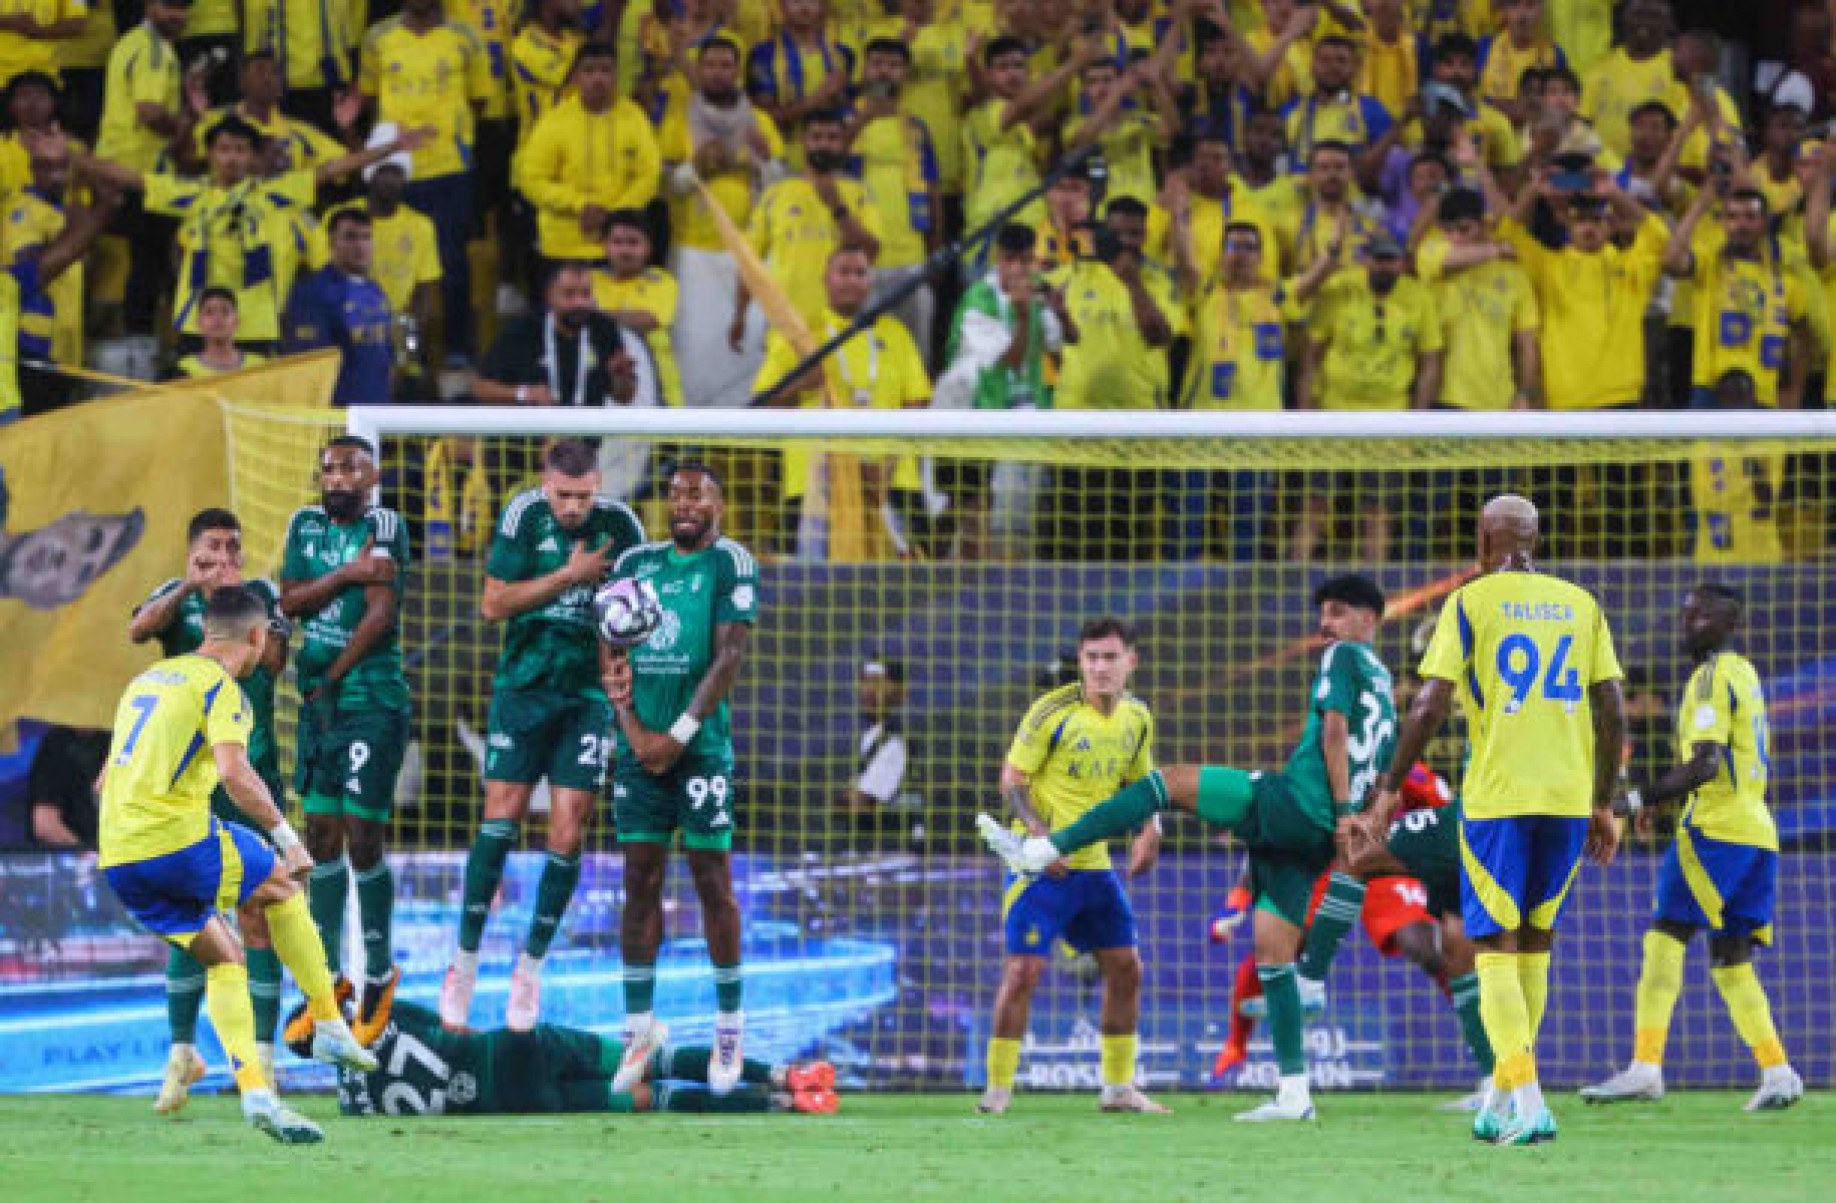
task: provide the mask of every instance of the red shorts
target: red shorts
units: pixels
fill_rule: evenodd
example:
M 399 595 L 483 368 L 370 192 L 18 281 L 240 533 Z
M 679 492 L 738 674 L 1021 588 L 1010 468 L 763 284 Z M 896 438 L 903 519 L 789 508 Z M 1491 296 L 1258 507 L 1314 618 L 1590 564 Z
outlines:
M 1427 898 L 1425 888 L 1415 878 L 1399 875 L 1373 878 L 1367 882 L 1367 891 L 1362 910 L 1362 923 L 1372 944 L 1385 956 L 1398 956 L 1395 940 L 1397 933 L 1416 923 L 1434 924 L 1435 920 L 1426 908 Z M 1316 884 L 1308 914 L 1310 922 L 1327 889 L 1330 874 L 1323 874 Z

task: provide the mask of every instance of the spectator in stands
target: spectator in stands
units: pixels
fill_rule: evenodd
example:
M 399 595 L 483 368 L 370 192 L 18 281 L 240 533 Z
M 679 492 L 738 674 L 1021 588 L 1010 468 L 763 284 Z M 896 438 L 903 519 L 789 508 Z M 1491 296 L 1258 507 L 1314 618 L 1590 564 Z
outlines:
M 30 5 L 10 5 L 8 12 L 0 16 L 0 86 L 27 72 L 48 73 L 57 71 L 59 46 L 79 36 L 85 26 L 86 6 L 83 0 L 40 0 Z
M 174 42 L 182 34 L 189 15 L 190 0 L 147 0 L 143 22 L 122 36 L 110 54 L 97 157 L 118 164 L 143 177 L 158 169 L 168 141 L 181 134 L 186 115 L 181 93 L 181 67 Z M 116 231 L 129 243 L 130 263 L 123 306 L 124 325 L 129 334 L 152 335 L 164 299 L 174 282 L 170 250 L 179 225 L 168 216 L 148 212 L 137 189 L 132 189 L 116 221 Z
M 1336 268 L 1353 268 L 1366 241 L 1381 232 L 1381 224 L 1358 203 L 1352 148 L 1334 140 L 1313 145 L 1307 175 L 1307 200 L 1286 210 L 1282 233 L 1285 262 L 1308 267 L 1324 254 L 1333 258 Z
M 467 236 L 474 241 L 490 241 L 497 250 L 498 279 L 503 278 L 504 261 L 515 259 L 523 249 L 513 244 L 508 219 L 510 199 L 514 193 L 513 166 L 520 146 L 514 124 L 510 58 L 513 37 L 527 7 L 522 0 L 454 0 L 448 6 L 452 18 L 472 29 L 483 49 L 489 79 L 477 115 L 474 148 L 470 168 L 475 184 L 472 227 Z
M 433 136 L 415 150 L 405 201 L 433 221 L 438 235 L 443 284 L 444 345 L 449 362 L 468 363 L 475 347 L 467 247 L 473 223 L 474 181 L 471 168 L 477 117 L 492 93 L 491 67 L 484 48 L 470 27 L 446 19 L 439 0 L 404 0 L 401 14 L 373 26 L 363 41 L 359 89 L 375 106 L 376 121 L 393 123 L 402 130 L 432 128 Z
M 600 260 L 607 213 L 617 209 L 642 209 L 656 194 L 660 165 L 658 148 L 649 120 L 636 104 L 617 95 L 617 63 L 611 46 L 592 42 L 582 49 L 572 75 L 577 92 L 563 99 L 541 119 L 520 154 L 518 182 L 521 192 L 537 209 L 540 251 L 546 261 L 592 263 Z
M 941 222 L 938 194 L 938 168 L 931 130 L 907 108 L 904 91 L 911 60 L 910 47 L 895 38 L 879 38 L 868 43 L 865 53 L 862 94 L 843 130 L 849 151 L 856 160 L 868 205 L 879 215 L 876 299 L 918 281 L 917 286 L 892 313 L 903 321 L 919 347 L 930 348 L 935 301 L 930 286 L 922 282 L 926 257 L 940 244 Z
M 1624 42 L 1599 59 L 1588 72 L 1582 92 L 1581 114 L 1587 118 L 1614 159 L 1623 158 L 1629 146 L 1629 119 L 1631 112 L 1645 102 L 1668 99 L 1674 81 L 1670 47 L 1674 22 L 1668 0 L 1628 0 L 1620 15 Z M 1552 99 L 1545 93 L 1545 105 Z M 1546 78 L 1553 84 L 1556 76 Z
M 424 338 L 438 324 L 441 298 L 438 234 L 430 218 L 404 203 L 412 166 L 412 155 L 398 151 L 364 168 L 365 197 L 346 206 L 364 212 L 371 221 L 373 256 L 370 274 L 382 290 L 397 324 L 397 359 L 401 359 L 409 342 L 424 346 Z M 389 123 L 380 123 L 372 129 L 369 144 L 373 147 L 387 146 L 396 139 L 396 131 Z
M 42 137 L 61 132 L 58 116 L 59 94 L 55 78 L 42 72 L 24 72 L 14 77 L 6 87 L 3 101 L 7 128 L 0 135 L 0 203 L 4 203 L 32 184 L 31 157 L 24 144 L 32 137 Z
M 901 714 L 905 699 L 905 669 L 901 661 L 869 658 L 861 666 L 857 693 L 860 725 L 855 770 L 839 797 L 838 808 L 854 836 L 871 843 L 893 836 L 909 836 L 915 816 L 899 810 L 911 760 Z
M 1108 198 L 1128 197 L 1148 206 L 1160 192 L 1156 183 L 1156 149 L 1170 144 L 1179 132 L 1177 103 L 1165 76 L 1180 45 L 1178 35 L 1169 32 L 1151 58 L 1125 67 L 1113 58 L 1100 58 L 1085 64 L 1079 76 L 1082 107 L 1087 106 L 1087 115 L 1074 115 L 1063 131 L 1068 150 L 1093 144 L 1099 148 L 1108 169 Z
M 85 267 L 80 258 L 52 280 L 42 279 L 21 294 L 18 340 L 22 400 L 28 413 L 48 412 L 66 403 L 73 394 L 73 380 L 54 368 L 83 366 Z M 37 255 L 63 232 L 68 224 L 73 162 L 69 140 L 54 129 L 44 134 L 42 124 L 18 146 L 30 165 L 27 184 L 0 204 L 0 265 L 12 266 Z M 120 197 L 112 189 L 105 189 L 97 201 L 111 210 Z M 28 82 L 27 91 L 40 90 Z
M 856 68 L 856 51 L 850 46 L 829 37 L 826 0 L 781 0 L 781 22 L 776 35 L 751 47 L 747 57 L 746 90 L 752 103 L 768 115 L 799 152 L 793 155 L 795 166 L 803 167 L 808 144 L 803 137 L 803 125 L 812 115 L 843 109 L 849 99 L 849 85 Z
M 199 379 L 252 367 L 266 361 L 264 356 L 238 347 L 239 317 L 235 293 L 227 288 L 212 286 L 201 291 L 198 306 L 198 324 L 202 345 L 198 351 L 178 359 L 173 378 Z
M 736 346 L 729 345 L 729 309 L 740 286 L 737 266 L 696 188 L 697 177 L 736 228 L 744 227 L 769 178 L 780 169 L 785 144 L 771 118 L 753 106 L 739 87 L 740 51 L 737 42 L 721 36 L 703 45 L 695 65 L 696 89 L 685 104 L 665 116 L 659 139 L 672 235 L 672 264 L 682 297 L 673 338 L 680 355 L 684 398 L 690 405 L 744 406 L 762 354 L 763 329 L 755 313 Z
M 1403 0 L 1367 0 L 1365 7 L 1368 20 L 1357 84 L 1358 91 L 1372 96 L 1391 114 L 1400 118 L 1410 107 L 1422 78 L 1418 36 L 1408 23 Z
M 1195 81 L 1178 88 L 1183 149 L 1188 149 L 1201 138 L 1214 138 L 1229 146 L 1240 146 L 1249 114 L 1258 107 L 1257 93 L 1246 81 L 1247 68 L 1242 64 L 1247 51 L 1240 49 L 1232 34 L 1207 21 L 1198 22 L 1195 33 Z
M 1567 57 L 1549 34 L 1543 0 L 1504 0 L 1499 6 L 1503 28 L 1483 42 L 1480 57 L 1482 67 L 1476 87 L 1477 98 L 1502 112 L 1513 127 L 1521 127 L 1528 117 L 1518 95 L 1521 80 L 1526 71 L 1568 65 Z
M 361 97 L 354 92 L 341 94 L 332 109 L 337 139 L 303 119 L 290 116 L 281 108 L 284 92 L 279 62 L 272 48 L 258 47 L 242 57 L 236 101 L 216 106 L 197 120 L 194 143 L 182 143 L 177 147 L 187 168 L 204 164 L 209 139 L 216 126 L 232 116 L 264 135 L 267 173 L 313 168 L 342 156 L 354 144 L 356 123 L 361 111 Z
M 1508 192 L 1515 189 L 1523 153 L 1511 121 L 1501 110 L 1481 100 L 1476 91 L 1479 74 L 1479 48 L 1473 39 L 1464 35 L 1446 35 L 1435 44 L 1430 81 L 1423 89 L 1417 106 L 1424 114 L 1437 108 L 1460 119 L 1444 139 L 1434 143 L 1426 136 L 1424 121 L 1407 121 L 1402 130 L 1410 145 L 1428 146 L 1456 158 L 1462 153 L 1455 147 L 1463 136 Z
M 285 93 L 286 112 L 322 130 L 335 127 L 334 113 L 340 93 L 352 83 L 352 56 L 363 30 L 357 25 L 364 8 L 326 4 L 323 0 L 272 0 L 245 6 L 243 47 L 271 49 L 276 56 Z
M 1251 111 L 1246 120 L 1244 136 L 1234 156 L 1236 171 L 1245 198 L 1259 205 L 1265 213 L 1279 221 L 1301 209 L 1304 204 L 1302 181 L 1280 167 L 1286 154 L 1285 127 L 1278 113 L 1260 109 Z
M 1262 0 L 1263 27 L 1244 34 L 1245 43 L 1250 52 L 1245 66 L 1254 88 L 1261 92 L 1267 106 L 1280 110 L 1305 92 L 1311 76 L 1312 37 L 1320 22 L 1321 9 L 1318 5 L 1291 0 Z
M 623 329 L 640 335 L 650 349 L 657 371 L 662 403 L 673 406 L 684 405 L 681 379 L 671 334 L 677 318 L 679 293 L 677 282 L 666 270 L 651 265 L 653 242 L 648 214 L 638 209 L 613 210 L 606 219 L 603 264 L 593 272 L 592 287 L 596 307 L 616 320 Z
M 1258 258 L 1263 278 L 1272 283 L 1279 279 L 1281 266 L 1276 220 L 1231 172 L 1231 149 L 1223 137 L 1207 130 L 1195 137 L 1187 172 L 1170 177 L 1165 197 L 1172 223 L 1171 251 L 1179 286 L 1186 296 L 1196 296 L 1198 290 L 1210 283 L 1225 243 L 1225 230 L 1230 223 L 1248 223 L 1258 228 Z
M 1607 148 L 1600 133 L 1590 119 L 1581 114 L 1582 87 L 1573 72 L 1563 66 L 1543 71 L 1540 93 L 1524 141 L 1527 148 L 1527 168 L 1550 165 L 1558 157 L 1577 157 L 1610 170 L 1617 169 L 1621 156 Z M 1630 106 L 1635 109 L 1647 101 L 1639 99 Z
M 372 219 L 360 209 L 341 209 L 328 219 L 329 264 L 300 280 L 293 290 L 286 314 L 287 348 L 291 353 L 335 346 L 342 356 L 333 394 L 333 404 L 340 406 L 388 403 L 393 400 L 394 321 L 387 296 L 372 275 L 374 250 Z
M 1439 394 L 1444 343 L 1433 295 L 1420 281 L 1404 274 L 1404 248 L 1385 232 L 1370 236 L 1361 254 L 1365 270 L 1340 272 L 1325 284 L 1307 325 L 1307 345 L 1302 356 L 1296 393 L 1298 408 L 1359 411 L 1427 408 Z M 1363 530 L 1359 563 L 1386 563 L 1390 552 L 1392 511 L 1402 499 L 1394 495 L 1395 483 L 1376 473 L 1317 473 L 1310 479 L 1293 540 L 1294 559 L 1311 561 L 1328 535 L 1336 499 L 1355 492 Z
M 1311 69 L 1313 88 L 1311 94 L 1291 100 L 1283 111 L 1288 141 L 1298 161 L 1310 164 L 1315 147 L 1327 142 L 1341 144 L 1353 156 L 1358 178 L 1373 179 L 1381 167 L 1380 143 L 1395 119 L 1374 97 L 1353 90 L 1358 70 L 1358 46 L 1348 37 L 1329 35 L 1314 44 Z
M 912 60 L 907 76 L 903 108 L 924 123 L 931 137 L 938 170 L 939 226 L 946 230 L 960 229 L 963 167 L 960 136 L 964 107 L 970 91 L 969 58 L 971 53 L 965 15 L 957 5 L 940 18 L 936 0 L 899 0 L 897 20 L 890 18 L 881 28 L 881 36 L 890 36 L 910 49 Z
M 48 730 L 34 758 L 29 783 L 31 840 L 41 849 L 64 851 L 95 850 L 99 819 L 99 802 L 94 788 L 109 749 L 109 731 L 57 726 Z
M 1030 75 L 1028 44 L 1016 37 L 1001 34 L 983 46 L 981 76 L 989 97 L 966 115 L 962 135 L 965 170 L 965 224 L 970 233 L 981 229 L 1006 207 L 1039 184 L 1036 144 L 1055 121 L 1054 105 L 1062 89 L 1082 67 L 1105 53 L 1093 40 L 1075 42 L 1068 60 L 1036 79 Z M 1033 203 L 1011 217 L 1044 231 L 1044 207 Z

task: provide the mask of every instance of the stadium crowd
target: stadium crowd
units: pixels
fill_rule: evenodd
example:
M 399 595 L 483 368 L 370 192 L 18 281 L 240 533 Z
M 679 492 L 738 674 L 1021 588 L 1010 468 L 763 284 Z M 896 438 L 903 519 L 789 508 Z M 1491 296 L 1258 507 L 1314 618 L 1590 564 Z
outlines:
M 1825 121 L 1836 98 L 1830 5 L 1803 0 L 1734 5 L 1643 0 L 629 0 L 402 0 L 265 0 L 1 1 L 0 350 L 0 422 L 70 403 L 88 364 L 114 376 L 211 375 L 299 349 L 339 347 L 338 404 L 447 398 L 502 405 L 830 405 L 879 408 L 1552 411 L 1822 405 L 1830 358 L 1831 226 Z M 863 471 L 862 487 L 892 503 L 894 550 L 963 557 L 1310 559 L 1344 516 L 1367 563 L 1423 551 L 1418 491 L 1469 500 L 1493 480 L 1449 475 L 1420 483 L 1341 472 L 1276 483 L 1272 474 L 898 462 Z M 1637 506 L 1696 515 L 1649 549 L 1771 561 L 1822 546 L 1821 461 L 1709 459 L 1687 470 L 1608 468 L 1586 480 L 1605 515 Z M 810 458 L 791 452 L 763 472 L 757 543 L 797 553 Z M 766 308 L 790 309 L 818 339 L 900 290 L 901 302 L 816 372 L 786 382 L 800 355 Z M 953 275 L 923 270 L 937 250 L 992 225 Z M 780 297 L 752 297 L 735 256 L 756 255 Z M 629 496 L 653 481 L 641 459 L 607 475 Z M 534 458 L 509 454 L 491 473 L 500 498 Z M 1779 501 L 1810 511 L 1809 533 L 1777 530 Z M 1573 492 L 1559 471 L 1536 491 Z M 1054 176 L 1062 155 L 1098 152 Z M 1042 181 L 1044 195 L 997 221 Z

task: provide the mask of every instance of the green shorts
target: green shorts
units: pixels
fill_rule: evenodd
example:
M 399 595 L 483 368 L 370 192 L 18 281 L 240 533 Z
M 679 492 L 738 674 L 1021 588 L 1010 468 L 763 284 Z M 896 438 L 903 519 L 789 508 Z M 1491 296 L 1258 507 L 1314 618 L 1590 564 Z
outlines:
M 682 831 L 684 848 L 701 851 L 730 851 L 733 837 L 733 765 L 729 759 L 688 755 L 660 777 L 647 772 L 622 750 L 614 770 L 614 812 L 619 842 L 669 843 L 677 830 Z
M 1461 813 L 1458 805 L 1436 809 L 1420 809 L 1404 812 L 1392 823 L 1387 840 L 1388 851 L 1426 888 L 1428 912 L 1436 918 L 1461 915 L 1461 871 L 1459 850 Z
M 1208 769 L 1208 773 L 1227 774 L 1232 787 L 1249 790 L 1248 805 L 1240 822 L 1231 829 L 1249 852 L 1252 891 L 1259 906 L 1296 925 L 1304 927 L 1316 881 L 1331 864 L 1335 855 L 1333 819 L 1311 812 L 1292 791 L 1287 780 L 1279 773 Z
M 528 690 L 500 690 L 493 694 L 488 717 L 486 780 L 532 785 L 546 776 L 551 787 L 596 792 L 603 788 L 612 745 L 612 711 L 605 697 L 554 694 Z
M 396 783 L 410 737 L 410 713 L 406 710 L 373 709 L 341 711 L 328 715 L 310 705 L 300 709 L 295 783 L 308 815 L 351 815 L 379 823 L 388 823 L 392 814 Z

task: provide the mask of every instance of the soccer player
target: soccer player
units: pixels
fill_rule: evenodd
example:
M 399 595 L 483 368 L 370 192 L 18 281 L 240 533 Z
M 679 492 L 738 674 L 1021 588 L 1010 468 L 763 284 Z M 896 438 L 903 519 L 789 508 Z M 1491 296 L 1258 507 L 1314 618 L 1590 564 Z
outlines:
M 530 1031 L 452 1032 L 431 1010 L 398 1000 L 373 1051 L 380 1065 L 372 1071 L 340 1071 L 337 1100 L 342 1114 L 351 1117 L 606 1112 L 765 1112 L 834 1113 L 839 1107 L 833 1066 L 821 1061 L 776 1065 L 747 1058 L 742 1064 L 743 1087 L 724 1097 L 713 1097 L 705 1087 L 713 1051 L 705 1046 L 658 1046 L 643 1067 L 644 1077 L 627 1092 L 612 1092 L 611 1079 L 624 1055 L 621 1041 L 578 1028 L 540 1023 Z
M 727 696 L 737 680 L 758 608 L 757 565 L 746 548 L 720 534 L 725 501 L 721 479 L 703 463 L 678 463 L 668 482 L 669 540 L 627 550 L 615 563 L 613 576 L 650 582 L 664 609 L 663 622 L 647 643 L 613 661 L 607 683 L 621 739 L 614 772 L 614 809 L 619 841 L 624 848 L 627 898 L 621 928 L 627 1046 L 612 1089 L 623 1093 L 633 1088 L 665 1033 L 654 1017 L 655 965 L 663 928 L 662 893 L 670 846 L 679 830 L 701 906 L 716 995 L 715 1054 L 709 1070 L 709 1087 L 717 1096 L 729 1093 L 742 1077 L 741 914 L 732 887 L 730 859 L 734 824 L 734 753 Z
M 1626 1070 L 1580 1092 L 1585 1101 L 1599 1103 L 1659 1099 L 1663 1094 L 1662 1061 L 1672 1013 L 1680 993 L 1686 948 L 1697 931 L 1707 929 L 1713 978 L 1740 1036 L 1753 1052 L 1762 1072 L 1761 1086 L 1744 1107 L 1749 1111 L 1785 1109 L 1803 1097 L 1803 1082 L 1790 1065 L 1773 1024 L 1768 1000 L 1751 964 L 1754 945 L 1770 943 L 1777 874 L 1777 830 L 1765 800 L 1769 768 L 1768 730 L 1763 690 L 1752 662 L 1729 647 L 1742 622 L 1743 599 L 1727 586 L 1706 582 L 1687 595 L 1680 616 L 1684 647 L 1698 666 L 1689 680 L 1677 719 L 1679 765 L 1627 795 L 1640 822 L 1648 821 L 1659 805 L 1688 799 L 1659 875 L 1654 922 L 1644 941 L 1643 966 L 1637 990 L 1634 1057 Z
M 1537 509 L 1526 498 L 1504 493 L 1485 504 L 1477 527 L 1481 576 L 1456 590 L 1444 604 L 1419 673 L 1425 681 L 1404 724 L 1376 805 L 1364 822 L 1387 826 L 1396 811 L 1400 780 L 1442 726 L 1458 686 L 1467 718 L 1471 756 L 1463 787 L 1462 914 L 1468 935 L 1476 942 L 1482 1020 L 1497 1059 L 1493 1097 L 1475 1116 L 1473 1137 L 1516 1146 L 1554 1140 L 1558 1129 L 1539 1088 L 1533 1049 L 1546 1003 L 1551 949 L 1557 920 L 1583 854 L 1609 864 L 1619 842 L 1611 806 L 1625 727 L 1618 662 L 1605 618 L 1594 598 L 1582 588 L 1539 572 L 1534 561 L 1539 537 Z
M 595 631 L 594 595 L 616 557 L 644 542 L 642 524 L 627 506 L 599 495 L 598 451 L 586 441 L 569 439 L 548 448 L 540 487 L 520 493 L 504 508 L 490 548 L 481 611 L 487 620 L 505 623 L 504 644 L 493 688 L 487 745 L 484 820 L 467 860 L 457 950 L 440 995 L 440 1018 L 454 1030 L 467 1027 L 484 930 L 510 851 L 517 846 L 535 784 L 546 776 L 552 791 L 547 855 L 525 945 L 513 971 L 506 1022 L 511 1031 L 527 1032 L 537 1024 L 541 964 L 579 880 L 581 846 L 605 777 L 611 746 L 612 711 L 601 682 L 601 645 Z
M 391 816 L 396 780 L 410 735 L 409 693 L 397 630 L 410 553 L 405 525 L 396 511 L 368 504 L 378 476 L 373 449 L 361 438 L 343 435 L 328 442 L 320 458 L 321 504 L 295 511 L 286 534 L 281 585 L 281 610 L 302 629 L 295 669 L 302 698 L 297 740 L 296 787 L 303 796 L 309 848 L 317 865 L 308 884 L 312 913 L 334 971 L 342 967 L 342 937 L 350 871 L 354 868 L 365 955 L 361 1001 L 355 1029 L 367 1045 L 381 1030 L 374 1017 L 400 980 L 390 952 L 394 883 L 383 853 L 384 834 Z
M 1368 577 L 1349 573 L 1323 582 L 1314 592 L 1321 634 L 1327 641 L 1300 741 L 1283 770 L 1276 773 L 1184 764 L 1153 771 L 1056 833 L 1021 840 L 984 815 L 977 818 L 985 841 L 1016 873 L 1037 874 L 1070 853 L 1139 825 L 1166 809 L 1196 813 L 1206 824 L 1232 832 L 1249 849 L 1257 972 L 1267 998 L 1272 1037 L 1281 1075 L 1277 1097 L 1236 1118 L 1248 1122 L 1297 1121 L 1315 1118 L 1303 1045 L 1303 1011 L 1294 964 L 1314 883 L 1333 861 L 1336 822 L 1353 814 L 1390 759 L 1394 728 L 1391 676 L 1370 645 L 1386 605 L 1381 589 Z
M 287 659 L 288 624 L 279 609 L 278 592 L 270 580 L 244 581 L 241 530 L 237 517 L 225 509 L 204 509 L 191 519 L 187 533 L 186 575 L 163 582 L 133 613 L 128 631 L 135 644 L 157 639 L 165 656 L 174 657 L 198 650 L 205 638 L 204 615 L 210 595 L 222 588 L 243 588 L 262 602 L 268 612 L 269 632 L 261 658 L 242 681 L 252 719 L 248 757 L 278 807 L 284 800 L 273 717 L 274 688 Z M 191 1085 L 203 1077 L 207 1066 L 195 1049 L 195 1032 L 207 982 L 203 967 L 189 952 L 176 944 L 169 950 L 166 979 L 170 1049 L 163 1083 L 155 1104 L 156 1113 L 174 1114 L 185 1105 Z M 273 1076 L 273 1042 L 280 1004 L 281 964 L 271 945 L 261 908 L 249 907 L 241 912 L 258 1062 L 271 1084 Z M 225 822 L 237 821 L 242 812 L 221 785 L 211 795 L 211 813 Z
M 1168 1110 L 1135 1088 L 1141 972 L 1135 917 L 1102 841 L 1098 843 L 1063 862 L 1056 856 L 1038 873 L 1017 876 L 1004 887 L 1006 956 L 987 1053 L 987 1086 L 977 1110 L 1002 1115 L 1009 1107 L 1032 998 L 1056 939 L 1093 956 L 1104 983 L 1101 1022 L 1102 1111 L 1164 1113 Z M 1021 722 L 1000 773 L 1001 794 L 1032 836 L 1066 828 L 1106 795 L 1153 772 L 1153 720 L 1147 705 L 1127 693 L 1128 680 L 1138 662 L 1134 632 L 1117 618 L 1105 617 L 1085 622 L 1078 639 L 1078 680 L 1051 690 L 1035 702 Z M 1158 826 L 1143 824 L 1144 847 L 1130 858 L 1140 864 L 1157 848 Z
M 98 865 L 130 915 L 205 966 L 207 1005 L 236 1077 L 244 1116 L 253 1126 L 283 1143 L 312 1143 L 324 1138 L 318 1127 L 280 1104 L 270 1086 L 258 1053 L 242 948 L 216 910 L 253 905 L 264 909 L 275 948 L 301 985 L 316 1026 L 309 1052 L 319 1060 L 366 1071 L 377 1066 L 341 1018 L 324 955 L 295 880 L 313 865 L 247 754 L 255 711 L 237 683 L 263 662 L 271 619 L 267 603 L 244 587 L 223 586 L 212 595 L 202 615 L 203 639 L 196 652 L 160 661 L 131 681 L 119 704 L 104 778 Z M 269 833 L 273 849 L 249 828 L 210 815 L 210 796 L 219 782 L 242 811 Z

